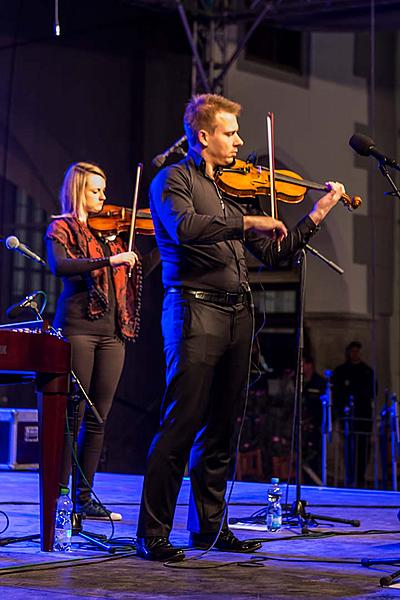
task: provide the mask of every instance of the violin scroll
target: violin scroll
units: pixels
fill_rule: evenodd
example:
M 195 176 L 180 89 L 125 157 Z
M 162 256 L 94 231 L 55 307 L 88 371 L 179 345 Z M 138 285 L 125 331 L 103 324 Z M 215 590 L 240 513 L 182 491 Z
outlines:
M 355 196 L 351 197 L 347 194 L 343 194 L 341 200 L 346 207 L 347 207 L 349 211 L 352 211 L 356 209 L 362 204 L 362 200 L 360 196 Z

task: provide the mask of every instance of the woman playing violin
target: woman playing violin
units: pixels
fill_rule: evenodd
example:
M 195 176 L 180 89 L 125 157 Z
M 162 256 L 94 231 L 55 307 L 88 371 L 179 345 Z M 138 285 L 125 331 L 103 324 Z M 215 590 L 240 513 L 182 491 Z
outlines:
M 105 422 L 108 415 L 124 363 L 126 341 L 134 341 L 138 334 L 142 273 L 141 262 L 134 251 L 127 252 L 127 245 L 120 234 L 109 239 L 96 236 L 88 225 L 88 217 L 101 211 L 105 201 L 106 175 L 97 165 L 85 162 L 71 164 L 65 175 L 60 194 L 61 214 L 55 217 L 49 226 L 46 234 L 48 261 L 52 272 L 63 279 L 64 289 L 58 301 L 54 325 L 62 330 L 72 345 L 72 368 L 104 421 L 100 425 L 90 409 L 81 400 L 79 415 L 80 428 L 78 458 L 82 473 L 77 469 L 77 510 L 89 518 L 110 518 L 118 521 L 123 517 L 118 513 L 113 513 L 91 498 L 91 491 L 103 444 Z M 66 431 L 62 473 L 60 484 L 67 487 L 71 466 L 71 442 Z M 69 406 L 69 431 L 72 427 L 72 414 Z

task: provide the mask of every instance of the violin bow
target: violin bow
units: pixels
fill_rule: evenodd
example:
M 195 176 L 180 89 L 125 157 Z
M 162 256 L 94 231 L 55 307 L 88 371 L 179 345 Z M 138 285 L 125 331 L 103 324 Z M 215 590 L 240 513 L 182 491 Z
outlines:
M 278 220 L 278 211 L 276 191 L 275 178 L 275 160 L 274 145 L 274 112 L 267 112 L 267 138 L 269 161 L 269 168 L 270 190 L 270 209 L 271 217 Z M 278 240 L 277 244 L 278 252 L 280 252 L 280 243 Z
M 134 193 L 132 205 L 132 216 L 130 225 L 128 247 L 129 253 L 134 248 L 135 236 L 135 226 L 137 210 L 138 196 L 141 177 L 143 169 L 143 163 L 138 163 L 137 167 Z M 128 276 L 131 277 L 132 269 L 130 269 Z

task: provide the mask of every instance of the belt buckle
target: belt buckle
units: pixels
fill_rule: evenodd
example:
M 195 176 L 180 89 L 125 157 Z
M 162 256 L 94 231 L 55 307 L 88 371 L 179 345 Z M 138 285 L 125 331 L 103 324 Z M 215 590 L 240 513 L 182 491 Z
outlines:
M 231 305 L 235 304 L 235 302 L 233 300 L 233 296 L 235 295 L 229 292 L 225 292 L 225 301 L 226 305 L 230 306 Z
M 226 291 L 227 297 L 227 301 L 228 305 L 232 305 L 232 306 L 238 303 L 238 299 L 239 295 L 235 293 L 227 292 Z

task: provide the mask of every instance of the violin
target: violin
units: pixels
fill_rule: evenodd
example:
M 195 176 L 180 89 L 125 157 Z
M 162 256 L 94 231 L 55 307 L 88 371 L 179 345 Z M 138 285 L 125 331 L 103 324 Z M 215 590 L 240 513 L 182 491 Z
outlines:
M 234 200 L 250 203 L 260 197 L 270 196 L 270 171 L 266 167 L 254 165 L 241 160 L 236 160 L 232 166 L 219 168 L 215 176 L 215 182 L 222 191 Z M 275 186 L 277 199 L 287 203 L 298 203 L 303 200 L 308 189 L 329 191 L 329 187 L 325 185 L 303 179 L 300 175 L 288 170 L 275 170 Z M 349 210 L 357 209 L 363 202 L 359 196 L 350 197 L 347 193 L 340 199 Z
M 110 204 L 105 204 L 100 212 L 89 216 L 88 223 L 91 229 L 96 233 L 103 236 L 117 235 L 122 232 L 126 232 L 130 230 L 133 211 L 132 209 Z M 151 216 L 150 209 L 137 209 L 135 223 L 135 233 L 145 235 L 154 235 L 154 225 Z

